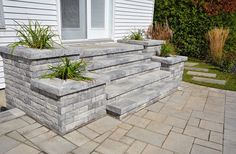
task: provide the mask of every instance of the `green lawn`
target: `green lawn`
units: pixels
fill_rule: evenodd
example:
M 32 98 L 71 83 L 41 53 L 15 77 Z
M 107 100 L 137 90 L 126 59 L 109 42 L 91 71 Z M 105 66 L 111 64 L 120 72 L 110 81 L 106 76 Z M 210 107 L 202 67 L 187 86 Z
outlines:
M 221 89 L 228 90 L 236 91 L 236 74 L 226 73 L 227 72 L 222 72 L 218 67 L 207 64 L 199 60 L 191 59 L 190 58 L 189 62 L 195 62 L 200 63 L 197 65 L 193 67 L 202 68 L 207 68 L 209 69 L 209 73 L 213 73 L 217 74 L 217 77 L 214 79 L 227 80 L 226 85 L 222 85 L 214 84 L 205 83 L 197 81 L 193 81 L 191 75 L 187 75 L 187 70 L 184 71 L 183 81 L 184 81 L 200 85 L 210 87 Z

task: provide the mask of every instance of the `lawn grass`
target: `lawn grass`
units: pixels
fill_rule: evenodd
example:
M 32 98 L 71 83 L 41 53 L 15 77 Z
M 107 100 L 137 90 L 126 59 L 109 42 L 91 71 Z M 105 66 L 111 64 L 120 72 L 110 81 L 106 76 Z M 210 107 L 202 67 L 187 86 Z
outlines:
M 227 80 L 226 81 L 226 85 L 221 85 L 208 83 L 196 81 L 193 81 L 192 78 L 194 76 L 187 74 L 187 70 L 184 70 L 183 81 L 192 83 L 204 86 L 216 88 L 221 89 L 227 90 L 236 91 L 236 74 L 228 73 L 221 71 L 221 69 L 220 68 L 203 62 L 203 61 L 195 59 L 189 59 L 189 62 L 195 62 L 200 63 L 197 65 L 193 67 L 201 68 L 205 68 L 209 69 L 209 73 L 212 73 L 217 74 L 217 77 L 213 79 Z

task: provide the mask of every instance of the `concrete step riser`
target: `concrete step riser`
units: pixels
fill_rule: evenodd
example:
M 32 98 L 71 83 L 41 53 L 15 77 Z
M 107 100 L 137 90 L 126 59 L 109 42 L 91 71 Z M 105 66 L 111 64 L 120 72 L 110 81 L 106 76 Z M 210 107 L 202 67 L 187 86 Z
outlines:
M 141 75 L 145 75 L 143 74 L 150 73 L 151 72 L 160 70 L 160 67 L 152 69 L 151 69 L 139 72 L 137 72 L 137 73 L 122 77 L 123 78 L 119 78 L 114 80 L 107 84 L 113 84 L 119 82 L 124 81 L 131 78 L 140 76 Z
M 102 58 L 96 59 L 89 61 L 88 62 L 88 69 L 89 71 L 93 71 L 102 69 L 111 67 L 116 66 L 127 64 L 131 64 L 132 63 L 141 61 L 150 60 L 151 58 L 151 54 L 145 53 L 147 54 L 131 54 L 122 56 L 118 56 L 111 58 Z
M 161 80 L 169 77 L 170 75 L 170 73 L 165 71 L 151 71 L 153 72 L 143 74 L 136 77 L 130 77 L 129 79 L 118 82 L 118 81 L 115 83 L 106 87 L 107 99 L 109 99 L 117 96 L 122 95 L 129 92 L 139 88 L 147 86 L 153 83 L 157 82 Z
M 144 52 L 140 50 L 136 51 L 128 51 L 120 53 L 115 53 L 103 55 L 97 56 L 86 58 L 85 59 L 89 61 L 93 60 L 97 60 L 107 58 L 113 58 L 119 56 L 123 56 L 133 54 L 140 54 Z
M 108 66 L 101 68 L 103 67 L 95 69 L 89 69 L 88 67 L 88 70 L 96 73 L 107 71 L 109 71 L 120 68 L 121 67 L 130 66 L 132 64 L 141 64 L 146 62 L 150 62 L 152 60 L 150 59 L 141 59 L 141 60 L 126 62 L 128 63 L 122 63 Z
M 155 84 L 163 82 L 169 79 L 167 78 L 169 77 L 164 77 L 166 78 L 163 78 L 159 80 L 152 82 L 149 83 L 145 85 L 142 85 L 136 88 L 126 92 L 122 93 L 122 94 L 112 98 L 108 99 L 108 103 L 110 104 L 119 102 L 119 101 L 129 95 L 131 95 L 135 93 L 140 90 L 144 90 L 144 89 L 152 87 L 153 84 Z

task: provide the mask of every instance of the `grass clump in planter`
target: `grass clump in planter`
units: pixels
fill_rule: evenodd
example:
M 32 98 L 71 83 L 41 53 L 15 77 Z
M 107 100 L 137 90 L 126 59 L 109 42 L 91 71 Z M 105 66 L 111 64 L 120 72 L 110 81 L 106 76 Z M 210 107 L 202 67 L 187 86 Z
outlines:
M 175 50 L 175 46 L 172 44 L 168 42 L 167 43 L 162 45 L 161 49 L 161 53 L 160 56 L 163 57 L 168 57 L 172 56 L 176 54 Z
M 84 73 L 86 72 L 87 63 L 83 60 L 80 60 L 75 62 L 71 62 L 71 60 L 69 58 L 65 57 L 66 58 L 62 58 L 62 63 L 57 65 L 58 66 L 49 66 L 49 69 L 52 73 L 47 74 L 42 77 L 47 78 L 58 78 L 64 80 L 70 79 L 78 81 L 90 81 L 93 79 L 85 76 L 84 77 Z
M 131 31 L 131 32 L 132 33 L 127 36 L 126 35 L 124 39 L 127 40 L 144 40 L 144 33 L 142 29 L 138 29 L 138 30 Z
M 30 20 L 28 24 L 28 25 L 22 23 L 21 25 L 19 22 L 15 21 L 16 23 L 19 27 L 19 29 L 15 29 L 15 31 L 18 33 L 16 34 L 19 39 L 20 40 L 9 45 L 13 50 L 18 46 L 22 46 L 30 48 L 41 49 L 50 49 L 54 47 L 54 43 L 60 45 L 54 41 L 53 38 L 58 36 L 52 31 L 50 26 L 42 25 L 37 21 L 34 21 L 34 22 Z

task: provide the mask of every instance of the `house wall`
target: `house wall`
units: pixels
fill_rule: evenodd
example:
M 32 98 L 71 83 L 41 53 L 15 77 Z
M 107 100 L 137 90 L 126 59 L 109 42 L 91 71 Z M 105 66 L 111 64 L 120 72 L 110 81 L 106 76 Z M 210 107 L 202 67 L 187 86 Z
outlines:
M 58 31 L 57 8 L 56 0 L 2 0 L 3 4 L 3 8 L 5 23 L 5 29 L 0 29 L 0 46 L 6 45 L 17 40 L 16 33 L 13 28 L 16 28 L 14 20 L 15 20 L 22 23 L 28 23 L 28 20 L 31 19 L 38 20 L 40 23 L 53 26 L 53 30 L 55 30 L 58 34 L 57 29 Z
M 154 4 L 154 0 L 114 0 L 114 25 L 113 36 L 114 40 L 123 38 L 125 35 L 129 34 L 132 29 L 136 29 L 140 28 L 146 30 L 151 23 L 152 23 L 153 17 Z
M 17 40 L 16 33 L 13 28 L 16 28 L 14 20 L 15 20 L 22 23 L 28 23 L 28 20 L 31 19 L 37 20 L 41 23 L 47 25 L 51 25 L 53 30 L 57 33 L 58 33 L 58 26 L 57 9 L 57 5 L 56 0 L 2 0 L 4 17 L 5 21 L 5 27 L 4 29 L 0 29 L 0 46 L 4 46 Z M 4 79 L 4 75 L 3 70 L 2 61 L 0 58 L 0 89 L 5 88 Z

